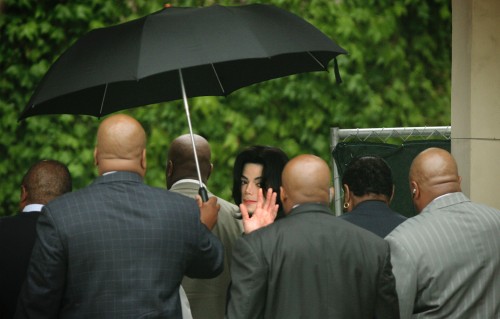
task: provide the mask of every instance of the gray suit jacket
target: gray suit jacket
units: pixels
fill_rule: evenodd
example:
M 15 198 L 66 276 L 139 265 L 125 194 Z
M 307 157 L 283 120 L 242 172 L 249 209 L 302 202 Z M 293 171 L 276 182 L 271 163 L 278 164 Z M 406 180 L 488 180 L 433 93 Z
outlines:
M 433 200 L 419 215 L 409 219 L 398 227 L 385 238 L 391 245 L 392 260 L 400 302 L 401 318 L 500 318 L 500 210 L 473 203 L 462 193 L 452 193 Z
M 202 278 L 210 278 L 220 274 L 223 266 L 223 249 L 219 240 L 200 222 L 199 209 L 195 201 L 184 196 L 145 185 L 138 174 L 127 172 L 117 172 L 97 178 L 90 186 L 58 198 L 45 206 L 37 223 L 37 235 L 28 271 L 27 283 L 22 291 L 17 309 L 17 317 L 44 318 L 181 318 L 181 309 L 179 299 L 179 286 L 184 275 Z
M 359 227 L 335 217 L 325 204 L 304 204 L 295 208 L 284 218 L 239 239 L 234 247 L 231 274 L 233 279 L 227 317 L 231 319 L 257 318 L 278 319 L 369 318 L 400 318 L 394 279 L 391 269 L 389 246 L 383 239 Z
M 218 216 L 218 220 L 216 226 L 212 229 L 212 233 L 220 239 L 224 247 L 224 270 L 218 277 L 211 279 L 194 279 L 186 277 L 182 280 L 182 285 L 185 290 L 189 300 L 192 314 L 194 319 L 201 319 L 205 318 L 214 319 L 220 319 L 224 318 L 228 288 L 231 280 L 230 273 L 230 263 L 232 255 L 232 250 L 234 242 L 240 237 L 243 232 L 241 220 L 235 218 L 239 211 L 238 207 L 218 197 L 218 202 L 221 206 Z M 183 182 L 172 185 L 170 191 L 177 192 L 194 198 L 198 194 L 199 184 L 188 182 Z M 215 196 L 209 192 L 209 197 Z

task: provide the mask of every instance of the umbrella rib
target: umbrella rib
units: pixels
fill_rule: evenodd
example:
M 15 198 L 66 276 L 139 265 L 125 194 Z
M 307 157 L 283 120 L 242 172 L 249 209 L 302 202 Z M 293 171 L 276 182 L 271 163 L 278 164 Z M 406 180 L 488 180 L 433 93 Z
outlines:
M 325 66 L 309 51 L 306 52 L 319 64 L 322 68 L 326 70 Z
M 221 82 L 217 72 L 213 63 L 211 63 L 212 68 L 214 72 L 218 82 L 223 94 L 226 95 L 225 92 L 224 88 Z
M 100 111 L 99 113 L 99 117 L 103 116 L 102 115 L 103 108 L 106 95 L 107 91 L 108 83 L 106 83 L 104 92 L 103 97 L 101 103 Z

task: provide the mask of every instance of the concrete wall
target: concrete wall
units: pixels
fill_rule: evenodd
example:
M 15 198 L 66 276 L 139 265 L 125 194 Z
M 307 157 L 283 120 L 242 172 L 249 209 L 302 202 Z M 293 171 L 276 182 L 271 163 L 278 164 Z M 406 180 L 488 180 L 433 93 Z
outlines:
M 452 94 L 451 99 L 452 153 L 457 161 L 462 179 L 462 189 L 473 201 L 482 203 L 500 209 L 500 193 L 499 189 L 500 179 L 500 0 L 452 0 Z

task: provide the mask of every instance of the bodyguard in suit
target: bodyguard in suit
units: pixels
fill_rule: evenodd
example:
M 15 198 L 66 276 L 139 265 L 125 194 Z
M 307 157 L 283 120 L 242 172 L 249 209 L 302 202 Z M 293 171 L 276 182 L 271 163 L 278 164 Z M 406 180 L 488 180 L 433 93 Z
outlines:
M 0 254 L 1 258 L 0 267 L 0 319 L 13 318 L 15 311 L 18 297 L 22 284 L 25 280 L 28 264 L 35 239 L 36 223 L 43 206 L 53 199 L 63 194 L 71 191 L 72 187 L 71 175 L 65 165 L 55 160 L 43 160 L 32 165 L 22 179 L 19 206 L 21 212 L 13 216 L 0 218 Z
M 327 163 L 314 155 L 301 155 L 289 161 L 283 170 L 280 194 L 286 216 L 267 226 L 256 230 L 238 240 L 233 250 L 231 298 L 229 303 L 227 318 L 232 319 L 255 318 L 284 319 L 310 318 L 400 318 L 394 279 L 391 269 L 389 246 L 384 240 L 368 231 L 335 217 L 329 208 L 330 186 L 330 174 Z M 261 196 L 251 220 L 263 206 Z M 242 207 L 244 222 L 249 216 Z
M 460 182 L 456 163 L 450 153 L 440 148 L 429 148 L 418 155 L 411 164 L 409 176 L 414 205 L 420 214 L 405 221 L 386 237 L 391 247 L 393 269 L 396 280 L 402 318 L 500 318 L 500 210 L 471 202 L 461 191 Z
M 217 222 L 211 232 L 220 239 L 224 247 L 224 271 L 218 276 L 212 279 L 199 279 L 184 277 L 182 285 L 188 297 L 194 319 L 208 318 L 213 319 L 223 319 L 225 313 L 227 292 L 230 281 L 230 264 L 233 244 L 241 235 L 243 231 L 241 221 L 235 218 L 239 213 L 238 207 L 220 198 L 216 198 L 221 207 L 217 217 Z M 177 137 L 169 146 L 166 170 L 167 189 L 194 198 L 198 193 L 199 185 L 193 152 L 191 136 L 187 134 Z M 211 150 L 208 141 L 195 133 L 194 138 L 202 182 L 206 184 L 213 171 L 213 166 L 211 162 Z M 209 192 L 209 197 L 215 196 Z
M 122 114 L 109 117 L 103 121 L 99 127 L 94 157 L 100 176 L 90 185 L 80 190 L 60 197 L 43 208 L 37 227 L 37 235 L 28 271 L 27 281 L 20 295 L 16 316 L 34 318 L 181 318 L 179 288 L 183 275 L 201 278 L 209 278 L 219 275 L 223 266 L 223 249 L 221 243 L 200 220 L 200 209 L 195 200 L 158 188 L 149 187 L 142 182 L 146 171 L 146 136 L 143 128 L 135 119 Z M 218 208 L 215 199 L 203 204 L 202 208 L 217 214 Z
M 364 156 L 353 160 L 349 163 L 343 175 L 342 182 L 344 189 L 344 208 L 347 212 L 339 217 L 370 231 L 383 238 L 391 232 L 396 227 L 407 219 L 407 218 L 391 209 L 389 205 L 392 199 L 394 192 L 394 187 L 391 170 L 387 163 L 380 157 L 372 156 Z

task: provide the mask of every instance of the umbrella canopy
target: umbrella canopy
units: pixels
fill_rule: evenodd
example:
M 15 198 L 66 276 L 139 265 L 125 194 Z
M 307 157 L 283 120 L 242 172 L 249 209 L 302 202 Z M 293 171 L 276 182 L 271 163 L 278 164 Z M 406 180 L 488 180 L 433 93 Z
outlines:
M 110 27 L 93 30 L 79 40 L 58 58 L 43 78 L 21 115 L 20 120 L 34 115 L 45 114 L 80 114 L 98 116 L 129 108 L 183 98 L 183 85 L 185 85 L 185 97 L 208 96 L 224 96 L 242 87 L 274 78 L 305 72 L 326 70 L 329 62 L 338 55 L 347 52 L 312 25 L 301 18 L 284 10 L 268 5 L 255 4 L 253 5 L 228 7 L 217 5 L 199 8 L 169 7 L 136 20 Z
M 338 55 L 347 52 L 312 25 L 297 16 L 273 6 L 255 4 L 244 6 L 226 7 L 218 5 L 200 8 L 169 7 L 136 20 L 110 27 L 93 30 L 79 40 L 58 58 L 43 78 L 20 117 L 20 121 L 30 116 L 44 114 L 79 114 L 101 116 L 117 111 L 138 106 L 183 98 L 190 133 L 200 186 L 200 194 L 205 202 L 208 198 L 207 192 L 202 183 L 189 112 L 187 97 L 206 96 L 225 96 L 239 88 L 266 80 L 304 72 L 326 70 L 328 63 Z M 339 81 L 338 70 L 335 63 L 335 73 Z

